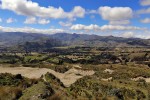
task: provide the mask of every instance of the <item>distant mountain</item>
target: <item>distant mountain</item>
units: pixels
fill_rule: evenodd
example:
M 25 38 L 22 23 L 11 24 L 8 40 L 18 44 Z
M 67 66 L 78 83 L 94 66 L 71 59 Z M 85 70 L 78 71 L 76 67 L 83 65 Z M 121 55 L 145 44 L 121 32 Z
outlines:
M 2 32 L 4 33 L 0 33 L 0 46 L 4 46 L 7 47 L 20 44 L 27 42 L 29 42 L 38 41 L 42 39 L 47 38 L 45 35 L 41 34 L 31 34 L 27 33 L 15 32 L 4 32 L 6 33 Z
M 0 35 L 0 47 L 7 47 L 19 45 L 23 45 L 27 42 L 31 42 L 37 45 L 36 42 L 41 44 L 45 42 L 43 41 L 50 40 L 48 41 L 52 43 L 50 44 L 55 44 L 57 40 L 57 44 L 59 41 L 59 44 L 69 46 L 122 46 L 150 46 L 150 39 L 146 39 L 132 38 L 126 38 L 110 36 L 103 36 L 93 35 L 83 34 L 79 34 L 73 33 L 75 34 L 62 33 L 58 33 L 50 35 L 44 34 L 30 33 L 12 32 L 1 32 Z
M 120 37 L 108 36 L 104 36 L 92 35 L 82 34 L 78 34 L 74 33 L 74 34 L 61 33 L 57 33 L 57 34 L 50 35 L 54 38 L 58 39 L 64 43 L 65 44 L 70 45 L 85 46 L 121 46 L 119 47 L 126 46 L 150 46 L 150 39 L 146 39 L 134 38 L 124 38 Z

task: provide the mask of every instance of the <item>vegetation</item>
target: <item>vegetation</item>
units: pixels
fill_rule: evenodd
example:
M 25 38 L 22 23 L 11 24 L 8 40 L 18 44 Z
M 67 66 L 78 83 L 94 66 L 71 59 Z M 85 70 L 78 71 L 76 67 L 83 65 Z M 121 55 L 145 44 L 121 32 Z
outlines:
M 72 47 L 54 47 L 46 42 L 40 44 L 37 42 L 31 42 L 23 46 L 27 48 L 22 52 L 14 52 L 10 50 L 12 52 L 0 52 L 0 67 L 23 67 L 44 68 L 48 68 L 54 70 L 54 71 L 62 74 L 68 71 L 73 68 L 78 70 L 82 70 L 87 71 L 92 70 L 96 73 L 90 76 L 86 76 L 78 80 L 73 84 L 69 87 L 65 87 L 63 83 L 59 78 L 50 73 L 45 74 L 39 79 L 29 79 L 21 75 L 22 74 L 13 75 L 9 73 L 0 73 L 0 100 L 27 100 L 31 99 L 36 100 L 80 100 L 84 99 L 91 100 L 150 100 L 150 84 L 148 80 L 150 77 L 150 49 L 147 47 L 128 47 L 124 48 L 118 47 L 82 47 L 78 46 Z M 46 49 L 46 43 L 49 47 L 50 45 L 49 49 Z M 39 48 L 36 48 L 37 44 Z M 41 52 L 41 47 L 43 49 Z
M 19 100 L 42 100 L 54 94 L 54 92 L 51 87 L 47 84 L 42 82 L 37 83 L 39 84 L 34 84 L 33 86 L 29 88 L 24 91 L 23 92 L 23 96 L 20 97 Z
M 2 74 L 0 74 L 0 100 L 14 100 L 19 99 L 22 95 L 23 90 L 24 90 L 30 87 L 34 84 L 37 84 L 39 80 L 33 79 L 28 79 L 23 77 L 19 74 L 17 75 L 13 75 L 6 73 Z

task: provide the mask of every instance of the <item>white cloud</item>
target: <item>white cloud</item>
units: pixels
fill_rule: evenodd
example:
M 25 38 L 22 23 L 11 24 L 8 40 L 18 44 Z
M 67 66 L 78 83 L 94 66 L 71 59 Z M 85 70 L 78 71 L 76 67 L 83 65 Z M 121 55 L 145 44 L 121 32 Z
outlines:
M 103 18 L 102 19 L 110 21 L 109 22 L 109 24 L 121 25 L 130 24 L 130 20 L 133 16 L 133 12 L 131 8 L 129 7 L 114 7 L 102 6 L 104 7 L 99 7 L 99 9 L 97 10 L 87 10 L 86 13 L 89 14 L 101 14 L 99 15 Z M 93 16 L 92 18 L 94 18 Z
M 129 30 L 131 31 L 126 30 L 128 31 L 123 31 L 123 33 L 121 32 L 117 32 L 119 33 L 114 35 L 118 37 L 118 36 L 121 37 L 119 36 L 126 38 L 139 38 L 146 39 L 150 39 L 150 30 Z M 123 34 L 120 34 L 121 33 Z M 113 34 L 112 33 L 112 35 L 113 35 Z M 119 34 L 121 35 L 118 35 Z
M 146 18 L 142 20 L 139 22 L 146 23 L 150 23 L 150 18 Z
M 127 7 L 113 7 L 113 8 L 106 6 L 102 7 L 99 8 L 99 13 L 102 17 L 104 20 L 115 21 L 123 20 L 127 20 L 131 18 L 132 18 L 133 14 L 133 12 L 131 8 Z
M 70 22 L 64 22 L 60 21 L 59 23 L 62 27 L 63 26 L 67 27 L 72 25 L 72 23 Z
M 150 0 L 140 0 L 140 4 L 143 6 L 147 6 L 150 5 Z
M 122 37 L 127 38 L 129 38 L 134 37 L 134 33 L 132 32 L 124 32 L 126 33 L 122 34 Z
M 36 24 L 36 18 L 34 17 L 29 17 L 23 22 L 26 24 Z
M 146 8 L 148 9 L 142 9 L 137 11 L 138 14 L 150 14 L 150 8 Z
M 145 28 L 142 28 L 134 26 L 127 26 L 115 25 L 116 26 L 112 25 L 105 25 L 101 27 L 101 30 L 145 30 Z
M 41 24 L 45 25 L 43 24 L 49 24 L 50 22 L 50 20 L 45 19 L 41 19 L 41 18 L 37 20 L 36 17 L 29 17 L 23 22 L 26 24 L 38 24 L 36 23 Z
M 67 33 L 70 32 L 72 34 L 73 30 L 68 30 L 58 29 L 50 28 L 52 29 L 39 29 L 28 27 L 19 28 L 7 27 L 0 26 L 0 31 L 3 32 L 21 32 L 30 33 L 34 33 L 49 34 L 62 33 L 67 32 Z M 97 35 L 100 35 L 100 32 L 103 37 L 104 36 L 108 36 L 107 32 L 108 33 L 110 34 L 108 35 L 118 36 L 120 32 L 125 32 L 119 36 L 127 38 L 134 37 L 147 39 L 150 38 L 150 31 L 148 30 L 144 31 L 146 30 L 125 30 L 121 31 L 123 30 L 119 31 L 121 30 L 115 31 L 117 30 L 112 30 L 110 31 L 101 31 L 103 32 L 97 31 L 95 33 L 97 32 Z M 84 30 L 82 29 L 87 30 L 86 32 L 90 32 L 88 34 L 91 32 L 92 35 L 93 33 L 93 28 L 94 29 L 97 29 L 95 30 L 99 29 L 99 26 L 95 25 L 90 25 L 86 27 L 84 26 L 86 25 L 84 25 L 79 26 L 83 28 L 81 29 Z M 83 33 L 85 34 L 85 31 L 75 31 L 74 32 L 79 32 L 77 33 L 83 34 Z M 117 32 L 115 35 L 114 32 Z M 81 28 L 77 28 L 80 30 Z M 92 30 L 92 31 L 89 31 L 91 30 Z M 71 32 L 70 31 L 72 31 L 72 32 Z
M 146 30 L 146 28 L 142 28 L 133 26 L 129 26 L 115 25 L 102 25 L 104 26 L 93 25 L 93 24 L 86 26 L 87 25 L 77 24 L 76 25 L 72 25 L 71 28 L 73 30 L 83 30 L 96 31 L 101 31 L 114 30 Z
M 92 24 L 88 26 L 80 24 L 75 24 L 77 25 L 72 25 L 71 28 L 73 30 L 100 30 L 100 27 L 97 25 Z
M 2 22 L 2 19 L 0 17 L 0 22 Z
M 119 21 L 110 21 L 109 24 L 114 25 L 123 25 L 130 24 L 130 21 L 128 20 L 123 20 Z
M 19 32 L 32 33 L 37 33 L 48 34 L 61 33 L 66 31 L 62 29 L 39 29 L 27 27 L 22 28 L 18 28 L 4 27 L 0 26 L 0 31 L 5 32 Z
M 39 19 L 38 22 L 40 24 L 44 24 L 42 25 L 46 24 L 49 24 L 50 22 L 50 20 L 43 19 Z
M 136 35 L 135 37 L 145 39 L 150 39 L 150 34 L 148 35 L 138 34 L 140 35 Z
M 65 12 L 61 7 L 57 8 L 51 6 L 47 7 L 41 7 L 38 3 L 34 2 L 33 2 L 30 0 L 1 0 L 1 8 L 4 9 L 10 10 L 20 15 L 21 15 L 36 17 L 52 18 L 56 19 L 61 18 L 68 18 L 70 19 L 78 17 L 80 18 L 84 17 L 85 13 L 85 9 L 79 6 L 75 6 L 72 11 L 68 12 Z
M 12 18 L 8 18 L 6 21 L 6 23 L 12 23 L 17 21 L 17 20 Z
M 85 9 L 79 6 L 75 6 L 73 10 L 69 13 L 68 14 L 69 18 L 73 18 L 74 16 L 77 17 L 83 18 L 85 14 Z

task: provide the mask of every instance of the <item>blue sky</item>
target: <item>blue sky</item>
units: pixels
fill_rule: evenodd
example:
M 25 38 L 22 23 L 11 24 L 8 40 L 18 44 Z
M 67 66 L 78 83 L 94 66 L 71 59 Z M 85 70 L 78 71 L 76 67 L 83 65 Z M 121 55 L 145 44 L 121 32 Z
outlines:
M 0 0 L 0 31 L 8 32 L 12 32 L 16 31 L 23 32 L 41 33 L 48 34 L 59 33 L 63 32 L 85 34 L 94 34 L 108 36 L 106 35 L 120 36 L 128 38 L 129 37 L 150 38 L 150 0 Z

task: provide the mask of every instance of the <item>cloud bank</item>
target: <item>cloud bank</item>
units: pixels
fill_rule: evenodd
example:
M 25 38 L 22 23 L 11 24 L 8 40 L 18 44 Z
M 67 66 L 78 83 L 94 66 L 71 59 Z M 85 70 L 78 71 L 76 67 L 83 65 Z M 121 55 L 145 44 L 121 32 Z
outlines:
M 134 26 L 128 26 L 114 25 L 105 25 L 101 26 L 95 25 L 93 24 L 89 25 L 75 24 L 77 25 L 72 25 L 71 28 L 73 30 L 86 30 L 93 31 L 91 30 L 96 31 L 101 31 L 114 30 L 144 30 L 147 28 L 142 28 Z
M 19 32 L 32 33 L 36 33 L 47 34 L 51 34 L 60 33 L 67 32 L 65 30 L 61 29 L 38 29 L 29 27 L 19 28 L 18 28 L 4 27 L 0 26 L 0 31 L 3 32 Z
M 2 9 L 5 9 L 10 10 L 20 15 L 31 16 L 29 17 L 33 16 L 31 17 L 35 16 L 37 17 L 52 18 L 56 19 L 61 18 L 70 18 L 68 19 L 77 18 L 83 18 L 85 14 L 85 9 L 79 6 L 75 6 L 70 12 L 66 12 L 62 9 L 64 8 L 58 7 L 60 8 L 56 8 L 52 6 L 46 7 L 41 7 L 38 3 L 30 1 L 31 0 L 1 0 L 1 5 L 0 5 Z

